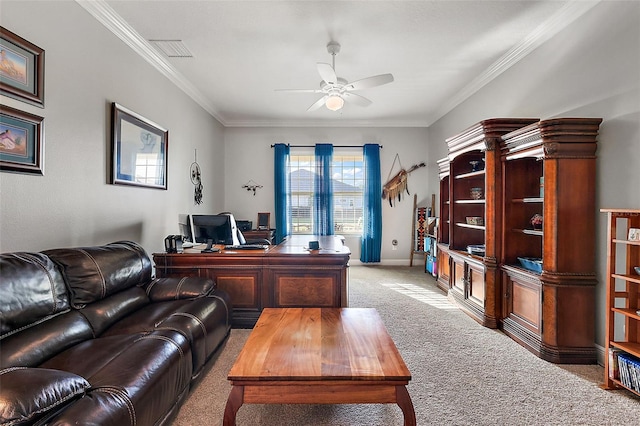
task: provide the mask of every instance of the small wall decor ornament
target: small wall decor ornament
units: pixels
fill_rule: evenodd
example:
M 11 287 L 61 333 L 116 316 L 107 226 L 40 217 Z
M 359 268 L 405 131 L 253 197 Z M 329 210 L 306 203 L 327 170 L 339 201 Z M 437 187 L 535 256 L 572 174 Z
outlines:
M 401 201 L 404 190 L 410 195 L 407 182 L 409 174 L 418 168 L 425 167 L 425 162 L 413 165 L 409 170 L 405 170 L 402 166 L 400 162 L 399 154 L 396 154 L 386 183 L 383 186 L 382 199 L 388 199 L 391 207 L 394 206 L 393 202 L 397 197 L 397 202 Z M 392 179 L 391 174 L 393 171 L 397 160 L 400 170 Z
M 260 188 L 263 188 L 263 186 L 257 183 L 252 180 L 250 180 L 245 184 L 241 187 L 249 191 L 253 191 L 253 196 L 257 195 L 256 194 L 256 190 Z
M 203 198 L 203 186 L 201 182 L 201 170 L 199 165 L 197 162 L 197 150 L 194 150 L 194 161 L 190 167 L 190 177 L 191 181 L 194 185 L 194 204 L 198 205 L 202 204 Z

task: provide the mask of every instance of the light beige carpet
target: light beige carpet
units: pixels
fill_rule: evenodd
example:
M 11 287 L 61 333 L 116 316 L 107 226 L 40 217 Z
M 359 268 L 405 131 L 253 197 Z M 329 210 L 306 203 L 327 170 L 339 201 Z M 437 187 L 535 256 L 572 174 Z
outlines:
M 350 307 L 373 307 L 378 310 L 412 374 L 412 380 L 408 387 L 415 409 L 418 425 L 640 425 L 640 399 L 625 390 L 606 391 L 599 388 L 603 372 L 601 366 L 558 366 L 539 359 L 500 332 L 482 327 L 450 303 L 440 290 L 436 288 L 434 280 L 418 267 L 355 266 L 350 268 Z M 311 425 L 374 426 L 403 425 L 402 414 L 397 405 L 243 405 L 238 412 L 237 425 Z M 218 359 L 210 365 L 207 372 L 181 409 L 174 423 L 178 426 L 221 425 L 226 401 L 230 388 L 226 376 L 251 330 L 234 329 Z

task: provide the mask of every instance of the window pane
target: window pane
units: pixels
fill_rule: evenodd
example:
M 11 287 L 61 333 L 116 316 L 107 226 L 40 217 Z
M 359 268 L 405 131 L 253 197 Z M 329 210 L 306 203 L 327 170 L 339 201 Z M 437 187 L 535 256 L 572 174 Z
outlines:
M 348 234 L 352 233 L 361 234 L 362 229 L 364 174 L 362 155 L 338 155 L 334 154 L 331 173 L 333 180 L 334 202 L 334 221 L 336 233 Z M 289 174 L 291 180 L 292 230 L 294 234 L 306 234 L 315 232 L 312 228 L 314 177 L 315 158 L 313 154 L 295 155 L 290 155 Z
M 363 225 L 362 221 L 363 211 L 363 160 L 362 155 L 344 155 L 338 156 L 334 155 L 334 163 L 332 173 L 334 188 L 334 214 L 335 232 L 346 234 L 354 233 L 361 234 Z
M 314 155 L 291 155 L 289 172 L 291 187 L 292 233 L 304 234 L 313 233 L 312 228 L 313 188 L 314 184 L 313 181 Z

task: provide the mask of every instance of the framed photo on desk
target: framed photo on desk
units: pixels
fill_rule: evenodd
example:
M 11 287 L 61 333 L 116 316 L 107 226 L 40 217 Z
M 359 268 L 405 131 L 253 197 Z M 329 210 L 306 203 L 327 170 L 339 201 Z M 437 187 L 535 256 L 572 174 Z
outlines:
M 259 230 L 269 230 L 270 228 L 270 213 L 266 212 L 261 212 L 263 213 L 258 213 L 258 217 L 257 228 Z

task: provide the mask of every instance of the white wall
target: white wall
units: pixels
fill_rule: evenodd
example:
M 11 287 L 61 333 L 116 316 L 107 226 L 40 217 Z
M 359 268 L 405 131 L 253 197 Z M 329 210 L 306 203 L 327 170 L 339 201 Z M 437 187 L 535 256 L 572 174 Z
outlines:
M 429 132 L 429 157 L 441 158 L 447 154 L 444 140 L 480 120 L 495 117 L 603 117 L 598 139 L 596 199 L 597 215 L 596 243 L 597 259 L 584 259 L 585 262 L 595 262 L 599 283 L 597 290 L 597 309 L 595 319 L 597 344 L 604 345 L 605 309 L 606 228 L 605 215 L 599 213 L 599 208 L 640 208 L 640 2 L 602 2 L 592 10 L 430 127 Z M 429 189 L 436 190 L 437 169 L 434 165 L 430 170 Z
M 150 252 L 163 250 L 164 235 L 178 232 L 178 213 L 214 211 L 223 209 L 224 149 L 222 126 L 200 107 L 73 1 L 39 2 L 16 2 L 2 0 L 0 24 L 45 50 L 45 109 L 40 108 L 6 97 L 0 99 L 3 104 L 44 117 L 45 135 L 45 175 L 39 176 L 0 172 L 0 252 L 31 251 L 67 246 L 101 244 L 121 239 L 137 240 Z M 168 191 L 107 184 L 110 128 L 110 105 L 115 101 L 169 130 L 168 169 Z M 193 201 L 193 188 L 188 173 L 196 147 L 204 175 L 204 204 L 195 208 Z
M 433 161 L 427 154 L 427 130 L 423 128 L 226 128 L 225 133 L 225 156 L 227 164 L 234 165 L 226 169 L 225 184 L 225 206 L 239 219 L 257 221 L 257 212 L 272 212 L 271 227 L 275 226 L 274 211 L 273 166 L 273 150 L 270 146 L 275 143 L 288 143 L 292 145 L 312 145 L 323 142 L 338 145 L 362 145 L 366 143 L 377 143 L 383 146 L 381 153 L 381 173 L 383 184 L 387 179 L 397 152 L 405 170 L 416 163 Z M 427 194 L 427 168 L 420 168 L 409 175 L 408 184 L 411 195 L 405 197 L 391 208 L 387 202 L 383 202 L 383 241 L 381 257 L 382 263 L 391 264 L 408 264 L 411 245 L 411 223 L 414 193 L 418 195 L 418 204 L 428 206 L 431 202 L 431 193 Z M 360 254 L 360 239 L 348 238 L 347 243 L 352 252 L 352 259 L 358 261 Z M 265 187 L 257 190 L 256 195 L 240 188 L 251 179 Z M 392 250 L 391 240 L 397 239 L 399 243 L 396 251 Z M 396 163 L 392 176 L 399 170 Z

